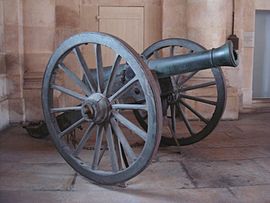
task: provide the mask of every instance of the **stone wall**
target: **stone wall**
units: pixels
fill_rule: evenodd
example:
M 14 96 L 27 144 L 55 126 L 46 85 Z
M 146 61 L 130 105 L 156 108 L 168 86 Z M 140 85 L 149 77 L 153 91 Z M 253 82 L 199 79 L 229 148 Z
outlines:
M 230 34 L 232 21 L 231 17 L 232 1 L 216 0 L 0 0 L 0 80 L 1 84 L 0 105 L 1 120 L 0 127 L 6 124 L 8 120 L 12 122 L 17 122 L 42 119 L 42 114 L 40 92 L 43 73 L 50 56 L 59 43 L 69 36 L 82 31 L 98 31 L 98 6 L 144 6 L 144 47 L 162 38 L 177 37 L 188 38 L 198 42 L 207 48 L 222 45 Z M 224 118 L 236 119 L 240 108 L 252 105 L 252 82 L 253 60 L 253 47 L 246 47 L 244 40 L 247 32 L 254 33 L 254 27 L 255 9 L 270 9 L 270 2 L 266 0 L 236 0 L 236 11 L 235 30 L 240 39 L 240 46 L 239 53 L 241 58 L 239 68 L 235 69 L 225 68 L 224 72 L 228 88 L 228 104 Z
M 5 38 L 4 33 L 4 8 L 3 0 L 0 0 L 0 116 L 1 114 L 0 123 L 0 129 L 2 129 L 8 125 L 9 121 L 8 104 L 7 85 L 7 79 L 5 59 L 5 49 L 4 42 Z
M 23 84 L 23 77 L 24 73 L 23 64 L 24 64 L 23 57 L 24 48 L 23 39 L 23 33 L 22 0 L 3 0 L 4 6 L 4 35 L 5 59 L 7 78 L 8 104 L 9 102 L 9 116 L 10 122 L 19 122 L 24 120 L 25 114 L 24 107 Z
M 23 14 L 24 54 L 24 85 L 23 92 L 25 100 L 25 118 L 27 121 L 32 120 L 38 120 L 42 118 L 41 95 L 41 83 L 43 75 L 45 68 L 50 56 L 55 48 L 54 44 L 55 42 L 55 0 L 23 0 Z
M 163 0 L 162 11 L 162 37 L 165 38 L 171 38 L 175 37 L 186 38 L 187 36 L 187 0 L 168 0 L 170 1 Z

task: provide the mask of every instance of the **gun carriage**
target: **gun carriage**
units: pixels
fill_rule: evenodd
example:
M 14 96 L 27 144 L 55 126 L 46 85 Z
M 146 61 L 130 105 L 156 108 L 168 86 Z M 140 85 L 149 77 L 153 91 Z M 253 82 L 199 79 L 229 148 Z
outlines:
M 114 184 L 126 181 L 142 172 L 151 161 L 153 156 L 157 150 L 161 140 L 163 144 L 172 145 L 187 145 L 195 143 L 201 140 L 211 133 L 220 120 L 226 104 L 226 88 L 224 78 L 220 66 L 238 66 L 238 59 L 230 41 L 216 49 L 206 50 L 200 45 L 187 39 L 167 39 L 159 41 L 147 48 L 143 53 L 139 54 L 125 42 L 118 38 L 104 33 L 81 33 L 66 40 L 58 47 L 49 60 L 43 79 L 42 96 L 42 102 L 45 121 L 49 132 L 57 149 L 66 161 L 80 174 L 98 183 L 105 184 Z M 172 137 L 161 137 L 163 121 L 167 124 Z M 81 129 L 75 139 L 71 139 L 73 130 Z M 214 93 L 208 98 L 209 89 Z M 66 120 L 64 125 L 62 121 L 63 116 Z M 197 122 L 194 128 L 193 122 Z M 177 125 L 182 122 L 182 126 Z

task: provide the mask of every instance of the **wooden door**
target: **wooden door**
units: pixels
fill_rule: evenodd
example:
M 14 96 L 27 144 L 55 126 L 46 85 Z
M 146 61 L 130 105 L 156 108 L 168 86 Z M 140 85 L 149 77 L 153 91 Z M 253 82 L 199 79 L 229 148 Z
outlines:
M 121 7 L 103 6 L 99 6 L 99 14 L 98 18 L 99 22 L 99 31 L 102 32 L 109 33 L 116 36 L 125 41 L 135 49 L 139 53 L 143 52 L 144 44 L 144 7 Z M 105 57 L 104 66 L 106 63 L 106 61 L 111 61 L 114 56 L 110 54 L 106 54 L 105 50 Z

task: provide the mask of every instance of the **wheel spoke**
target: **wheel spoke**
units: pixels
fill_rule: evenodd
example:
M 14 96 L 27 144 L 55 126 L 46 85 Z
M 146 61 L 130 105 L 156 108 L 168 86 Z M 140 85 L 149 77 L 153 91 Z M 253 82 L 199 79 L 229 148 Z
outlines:
M 117 137 L 122 145 L 124 150 L 127 154 L 128 157 L 131 161 L 135 161 L 137 159 L 135 154 L 129 144 L 121 129 L 120 128 L 114 118 L 111 118 L 111 125 L 113 129 L 114 133 Z
M 74 156 L 78 156 L 79 152 L 80 153 L 84 146 L 91 136 L 92 135 L 91 132 L 95 125 L 94 123 L 91 123 L 86 130 L 77 147 L 73 153 Z
M 170 56 L 174 56 L 174 54 L 175 46 L 170 46 Z
M 113 114 L 117 120 L 129 129 L 140 137 L 145 141 L 146 141 L 147 137 L 147 133 L 138 127 L 134 124 L 119 113 L 117 112 L 113 112 Z
M 121 95 L 129 89 L 138 79 L 139 78 L 135 77 L 132 79 L 127 83 L 123 86 L 115 93 L 110 97 L 109 96 L 109 101 L 112 102 L 113 100 Z
M 115 147 L 116 154 L 117 158 L 118 166 L 119 166 L 119 170 L 122 170 L 123 169 L 122 158 L 122 154 L 120 154 L 124 152 L 121 151 L 120 143 L 118 138 L 114 133 L 113 135 L 113 139 Z
M 171 122 L 172 130 L 175 135 L 176 132 L 176 128 L 175 113 L 175 105 L 170 105 L 171 113 Z
M 188 104 L 182 100 L 180 98 L 179 102 L 187 108 L 201 120 L 206 124 L 208 124 L 209 120 L 205 118 L 198 112 L 194 109 Z
M 71 125 L 67 128 L 61 132 L 59 134 L 60 139 L 61 138 L 66 134 L 70 132 L 83 123 L 85 120 L 86 119 L 82 118 L 80 119 Z
M 216 85 L 216 82 L 215 81 L 211 81 L 209 82 L 203 83 L 194 85 L 181 88 L 181 91 L 187 91 L 197 89 L 211 86 Z
M 181 81 L 180 82 L 179 84 L 178 82 L 179 78 L 178 77 L 177 84 L 179 87 L 180 87 L 193 77 L 197 72 L 198 74 L 198 71 L 197 71 L 190 73 L 188 76 Z
M 123 161 L 125 165 L 126 169 L 127 168 L 129 167 L 129 163 L 126 155 L 123 147 L 123 144 L 120 143 L 121 155 L 123 159 Z
M 104 130 L 103 126 L 98 126 L 97 129 L 96 140 L 95 144 L 94 153 L 92 165 L 92 169 L 95 170 L 97 169 L 100 161 L 100 151 L 103 135 L 103 128 Z
M 111 163 L 112 165 L 112 170 L 115 172 L 119 171 L 119 168 L 117 156 L 114 143 L 113 136 L 112 137 L 112 132 L 110 124 L 106 124 L 108 125 L 105 125 L 105 132 L 107 141 L 110 154 Z
M 101 150 L 98 162 L 98 166 L 101 160 L 104 155 L 107 148 L 107 144 L 104 144 L 102 148 L 102 152 Z
M 70 111 L 81 110 L 81 106 L 77 106 L 73 107 L 67 107 L 55 108 L 51 108 L 51 111 L 50 109 L 51 113 L 54 113 L 63 112 Z
M 169 128 L 171 132 L 173 138 L 177 146 L 181 146 L 180 145 L 177 139 L 176 134 L 176 115 L 175 111 L 176 111 L 175 105 L 170 105 L 171 115 L 171 125 L 169 125 Z
M 55 89 L 59 91 L 75 98 L 79 100 L 80 100 L 84 101 L 86 98 L 86 97 L 74 91 L 58 85 L 53 84 L 52 83 L 51 88 Z
M 86 95 L 90 96 L 91 93 L 85 84 L 69 69 L 62 63 L 57 65 L 59 66 L 58 67 L 62 70 L 63 70 L 66 75 L 77 85 L 84 91 Z
M 102 57 L 101 46 L 100 44 L 96 44 L 95 47 L 96 60 L 97 70 L 97 78 L 98 92 L 102 92 L 104 89 L 104 75 L 103 68 Z
M 104 94 L 107 98 L 108 95 L 110 95 L 112 88 L 113 83 L 114 85 L 114 81 L 116 74 L 117 67 L 119 66 L 121 60 L 121 56 L 119 55 L 117 55 L 114 63 L 112 67 L 111 73 L 107 84 L 106 88 L 104 92 Z
M 130 110 L 128 109 L 133 110 L 147 110 L 147 106 L 144 104 L 113 104 L 112 107 L 114 109 L 126 109 Z
M 89 74 L 89 70 L 88 67 L 80 50 L 79 47 L 75 47 L 73 50 L 73 51 L 76 56 L 85 76 L 87 82 L 92 92 L 95 92 L 96 88 L 95 82 L 90 73 Z
M 194 134 L 195 134 L 188 120 L 182 110 L 180 106 L 178 104 L 178 109 L 180 114 L 183 119 L 184 122 L 188 130 L 192 137 Z
M 211 105 L 212 105 L 216 106 L 217 104 L 217 102 L 205 99 L 198 97 L 193 96 L 184 94 L 180 94 L 181 97 L 187 99 L 196 101 L 204 103 Z

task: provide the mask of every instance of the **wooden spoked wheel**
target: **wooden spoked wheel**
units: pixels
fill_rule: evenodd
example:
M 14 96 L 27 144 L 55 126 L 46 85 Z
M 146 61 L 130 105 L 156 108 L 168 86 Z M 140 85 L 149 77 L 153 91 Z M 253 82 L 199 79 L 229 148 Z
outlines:
M 162 94 L 161 94 L 163 110 L 163 115 L 164 115 L 169 127 L 168 132 L 172 134 L 174 138 L 164 137 L 161 138 L 161 143 L 167 145 L 189 145 L 198 142 L 210 134 L 214 129 L 221 118 L 225 108 L 226 102 L 226 90 L 225 82 L 221 68 L 217 67 L 210 70 L 205 70 L 176 75 L 169 78 L 165 78 L 159 79 L 160 86 Z M 184 39 L 166 39 L 155 43 L 146 49 L 141 55 L 146 59 L 151 59 L 203 51 L 205 48 L 198 44 L 192 41 Z M 145 129 L 147 126 L 147 115 L 140 111 L 134 111 L 136 117 Z
M 82 33 L 65 40 L 56 50 L 51 57 L 44 74 L 42 92 L 42 100 L 44 116 L 49 132 L 58 151 L 67 162 L 76 171 L 87 178 L 102 184 L 114 184 L 126 181 L 140 173 L 149 163 L 159 144 L 162 124 L 161 102 L 156 82 L 142 59 L 131 47 L 121 40 L 113 36 L 102 33 Z M 151 124 L 144 130 L 135 119 L 131 118 L 133 109 L 139 109 L 147 115 L 147 122 Z M 67 112 L 73 112 L 73 121 L 63 128 L 59 124 L 56 117 Z M 144 103 L 138 103 L 131 99 L 127 100 L 125 94 L 134 90 L 134 85 L 141 90 L 141 96 Z M 128 79 L 121 77 L 121 81 L 115 81 L 122 73 L 123 63 L 129 70 Z M 131 147 L 134 142 L 140 142 L 140 147 Z

